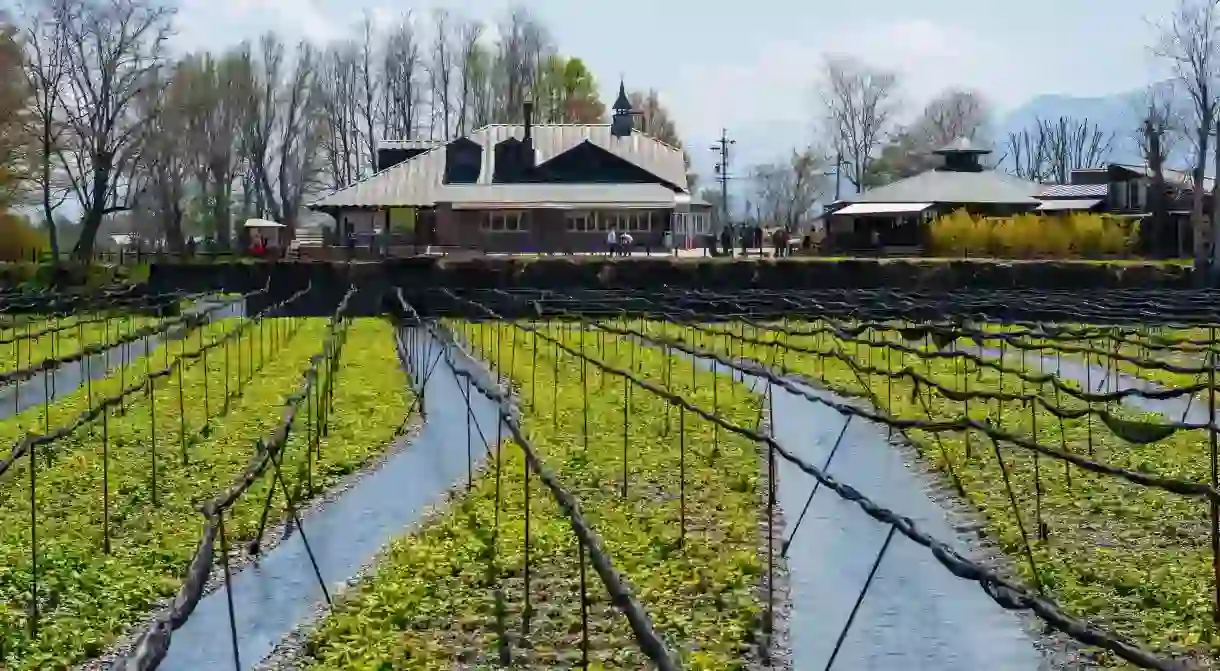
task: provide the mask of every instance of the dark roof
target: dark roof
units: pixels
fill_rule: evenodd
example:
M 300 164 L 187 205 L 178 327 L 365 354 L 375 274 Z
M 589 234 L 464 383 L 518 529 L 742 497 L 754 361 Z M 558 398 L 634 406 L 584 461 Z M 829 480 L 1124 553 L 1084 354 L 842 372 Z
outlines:
M 1194 183 L 1193 176 L 1190 172 L 1186 171 L 1164 168 L 1163 173 L 1166 182 L 1176 188 L 1183 189 L 1191 189 Z M 1147 177 L 1153 177 L 1153 172 L 1149 167 L 1135 164 L 1113 164 Z M 1213 190 L 1215 183 L 1213 178 L 1205 177 L 1203 181 L 1204 190 L 1209 193 Z
M 940 155 L 953 154 L 975 154 L 979 155 L 992 153 L 991 149 L 984 148 L 974 144 L 969 138 L 961 137 L 952 142 L 936 150 L 932 153 Z
M 495 146 L 508 138 L 522 139 L 525 129 L 522 125 L 493 124 L 472 132 L 467 139 L 484 147 L 479 176 L 474 185 L 448 185 L 443 183 L 446 161 L 445 144 L 425 152 L 320 198 L 308 206 L 312 208 L 345 207 L 430 207 L 439 202 L 452 202 L 450 188 L 468 189 L 472 186 L 489 186 L 493 185 Z M 582 144 L 588 142 L 639 167 L 683 192 L 687 190 L 686 168 L 681 151 L 637 131 L 622 137 L 612 135 L 610 124 L 572 125 L 534 125 L 531 131 L 537 166 Z M 498 184 L 499 193 L 516 185 Z M 535 189 L 537 185 L 523 185 Z
M 1036 194 L 1038 198 L 1045 199 L 1101 198 L 1107 196 L 1109 192 L 1109 184 L 1054 184 L 1044 186 Z
M 1043 186 L 996 171 L 966 172 L 931 170 L 923 173 L 863 192 L 849 199 L 851 203 L 883 203 L 996 204 L 1036 205 L 1040 202 L 1034 196 Z
M 507 207 L 526 209 L 575 207 L 598 208 L 608 207 L 623 208 L 670 208 L 674 206 L 676 191 L 656 183 L 530 183 L 502 184 L 485 185 L 447 185 L 444 202 L 452 203 L 453 209 L 474 209 Z

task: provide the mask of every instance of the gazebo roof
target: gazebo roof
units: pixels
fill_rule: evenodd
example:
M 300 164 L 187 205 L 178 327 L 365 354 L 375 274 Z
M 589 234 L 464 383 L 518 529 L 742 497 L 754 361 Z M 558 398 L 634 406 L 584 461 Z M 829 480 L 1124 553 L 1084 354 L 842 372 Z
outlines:
M 1035 196 L 1044 186 L 995 171 L 965 172 L 938 170 L 930 170 L 920 174 L 869 190 L 850 198 L 852 203 L 1008 204 L 1019 205 L 1035 205 L 1040 202 Z
M 985 148 L 978 145 L 966 137 L 960 137 L 952 142 L 932 152 L 937 155 L 962 154 L 984 155 L 992 153 L 991 149 Z

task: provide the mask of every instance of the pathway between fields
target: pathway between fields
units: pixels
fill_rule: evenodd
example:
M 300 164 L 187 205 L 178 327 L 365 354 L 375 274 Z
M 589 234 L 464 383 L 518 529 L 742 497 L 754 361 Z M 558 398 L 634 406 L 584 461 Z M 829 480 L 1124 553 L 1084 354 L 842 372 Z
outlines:
M 85 360 L 60 365 L 48 372 L 52 378 L 43 382 L 47 372 L 41 372 L 26 380 L 9 385 L 0 390 L 0 420 L 6 419 L 43 403 L 46 396 L 53 402 L 71 394 L 81 387 L 87 379 L 100 380 L 110 376 L 112 372 L 153 352 L 166 343 L 181 339 L 185 332 L 181 329 L 176 328 L 159 335 L 151 335 L 127 344 L 112 347 Z M 212 313 L 211 321 L 244 316 L 245 311 L 244 300 L 238 300 Z M 214 307 L 218 301 L 203 299 L 184 310 L 183 314 L 195 314 Z
M 955 578 L 923 547 L 898 534 L 893 541 L 837 657 L 833 668 L 866 671 L 1034 671 L 1042 660 L 1018 615 L 1000 609 L 975 583 Z M 888 531 L 852 504 L 821 488 L 811 503 L 787 554 L 792 608 L 789 629 L 794 669 L 823 669 Z M 908 467 L 901 451 L 889 444 L 887 428 L 853 418 L 827 471 L 880 504 L 913 518 L 919 526 L 967 556 L 972 554 L 951 520 L 950 513 L 928 496 L 926 478 Z M 822 466 L 840 434 L 846 421 L 838 412 L 773 385 L 774 438 L 807 462 Z M 777 497 L 786 517 L 789 535 L 816 481 L 785 460 L 777 459 Z M 848 402 L 834 394 L 794 381 L 815 396 L 842 403 Z M 767 382 L 746 374 L 744 381 L 762 394 Z
M 1023 361 L 1019 350 L 1010 350 L 1002 353 L 999 349 L 972 345 L 956 348 L 991 359 L 1004 361 L 1010 366 L 1021 362 L 1028 370 L 1055 374 L 1058 378 L 1077 382 L 1082 388 L 1097 393 L 1109 393 L 1130 389 L 1138 389 L 1151 391 L 1164 390 L 1164 386 L 1121 371 L 1116 372 L 1103 366 L 1079 359 L 1070 354 L 1062 355 L 1042 354 L 1028 350 Z M 1203 424 L 1208 422 L 1208 408 L 1205 400 L 1183 396 L 1165 399 L 1153 399 L 1129 395 L 1120 402 L 1124 405 L 1140 411 L 1160 414 L 1169 420 Z
M 388 447 L 394 453 L 383 465 L 359 479 L 333 501 L 304 515 L 303 526 L 331 595 L 372 560 L 382 548 L 425 514 L 450 486 L 466 477 L 468 468 L 466 445 L 469 436 L 474 462 L 487 451 L 481 433 L 490 436 L 498 417 L 495 405 L 472 386 L 470 392 L 474 423 L 468 423 L 464 387 L 441 359 L 426 384 L 427 419 L 416 434 L 399 439 L 411 444 Z M 267 552 L 259 561 L 236 574 L 231 583 L 242 669 L 254 668 L 296 627 L 312 618 L 323 598 L 299 532 Z M 170 671 L 233 670 L 226 592 L 220 588 L 205 597 L 184 626 L 174 634 L 170 650 L 160 669 Z M 438 342 L 427 351 L 408 352 L 428 368 L 439 351 Z M 456 364 L 470 370 L 477 365 L 454 350 Z

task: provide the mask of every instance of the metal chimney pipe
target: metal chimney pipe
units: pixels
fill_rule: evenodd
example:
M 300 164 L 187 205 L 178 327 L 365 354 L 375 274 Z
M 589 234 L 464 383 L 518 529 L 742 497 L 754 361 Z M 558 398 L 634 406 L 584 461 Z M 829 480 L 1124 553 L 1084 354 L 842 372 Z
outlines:
M 529 143 L 532 138 L 532 122 L 533 102 L 528 100 L 523 103 L 524 133 L 523 142 Z
M 531 100 L 526 100 L 523 105 L 524 134 L 521 147 L 522 154 L 521 159 L 522 168 L 526 170 L 532 170 L 535 166 L 535 153 L 532 144 L 532 122 L 533 104 Z

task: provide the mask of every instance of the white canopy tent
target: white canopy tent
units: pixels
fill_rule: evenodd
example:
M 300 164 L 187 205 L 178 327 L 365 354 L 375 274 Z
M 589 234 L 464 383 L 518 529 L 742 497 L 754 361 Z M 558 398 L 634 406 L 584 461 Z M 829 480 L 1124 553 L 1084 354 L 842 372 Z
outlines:
M 247 219 L 243 227 L 249 229 L 263 228 L 278 229 L 287 227 L 283 224 L 268 220 L 251 218 L 253 219 Z

